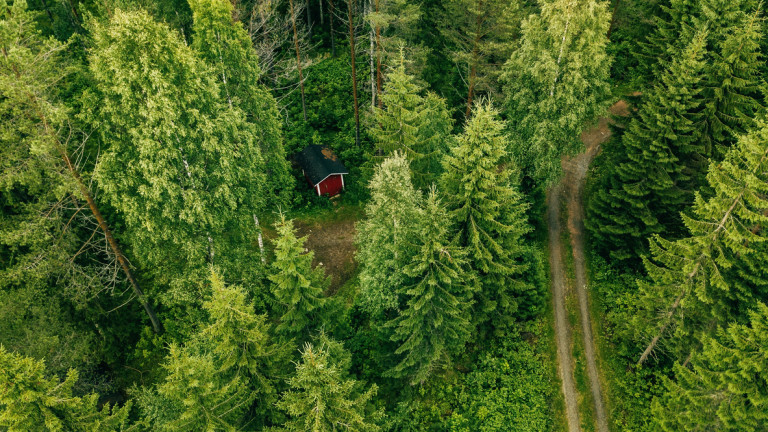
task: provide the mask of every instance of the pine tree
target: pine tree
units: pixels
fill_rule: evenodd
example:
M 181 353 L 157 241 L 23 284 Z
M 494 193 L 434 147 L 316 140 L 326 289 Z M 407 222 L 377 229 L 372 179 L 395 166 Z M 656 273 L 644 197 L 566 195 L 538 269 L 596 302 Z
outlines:
M 90 65 L 96 90 L 89 96 L 84 115 L 97 122 L 103 150 L 95 171 L 103 200 L 116 209 L 125 225 L 125 238 L 137 255 L 136 264 L 148 270 L 156 287 L 170 287 L 161 297 L 167 306 L 192 305 L 198 298 L 209 263 L 218 265 L 225 276 L 243 280 L 256 280 L 249 272 L 258 272 L 259 265 L 242 265 L 243 259 L 256 261 L 250 244 L 256 230 L 252 217 L 262 209 L 264 202 L 264 168 L 259 149 L 240 109 L 226 107 L 220 99 L 220 90 L 208 68 L 167 26 L 155 22 L 145 13 L 116 10 L 108 24 L 95 23 L 93 30 L 94 48 L 91 52 Z
M 763 303 L 758 303 L 754 311 L 749 311 L 750 325 L 734 324 L 718 332 L 715 338 L 705 338 L 702 353 L 693 354 L 689 368 L 677 364 L 674 368 L 675 378 L 665 380 L 666 391 L 663 397 L 654 400 L 652 411 L 661 430 L 670 432 L 683 430 L 694 432 L 716 430 L 726 432 L 756 432 L 768 429 L 768 321 L 768 307 Z
M 466 262 L 466 251 L 451 244 L 449 227 L 451 226 L 449 215 L 437 196 L 437 191 L 433 186 L 426 201 L 417 232 L 411 240 L 415 247 L 415 251 L 404 271 L 414 283 L 399 287 L 398 292 L 406 300 L 406 307 L 399 316 L 386 324 L 394 329 L 392 340 L 403 343 L 394 353 L 405 357 L 387 374 L 396 377 L 408 377 L 412 384 L 422 383 L 440 368 L 450 365 L 451 357 L 462 349 L 472 330 L 469 317 L 474 280 L 465 270 Z
M 211 273 L 211 298 L 202 304 L 208 315 L 208 323 L 193 339 L 193 343 L 199 351 L 212 354 L 220 374 L 242 377 L 242 386 L 248 387 L 251 395 L 256 397 L 259 412 L 263 415 L 271 410 L 277 398 L 274 380 L 282 366 L 280 362 L 287 362 L 290 356 L 285 347 L 276 345 L 270 340 L 269 333 L 271 329 L 266 315 L 255 315 L 253 304 L 247 299 L 245 291 L 239 286 L 226 286 L 216 272 Z
M 765 82 L 761 75 L 762 60 L 761 45 L 763 35 L 761 10 L 757 9 L 749 13 L 738 10 L 729 12 L 722 10 L 724 6 L 737 7 L 739 2 L 704 1 L 703 5 L 705 17 L 712 17 L 706 21 L 708 28 L 715 27 L 719 31 L 711 36 L 711 60 L 706 62 L 704 88 L 702 94 L 706 101 L 704 110 L 705 128 L 702 134 L 709 152 L 719 160 L 736 140 L 737 136 L 742 135 L 755 126 L 754 119 L 765 111 L 764 98 Z M 708 3 L 715 3 L 711 8 Z M 729 21 L 724 17 L 732 17 Z M 719 26 L 715 25 L 723 21 Z
M 375 109 L 375 124 L 370 133 L 374 139 L 379 153 L 389 157 L 394 151 L 400 151 L 410 160 L 416 185 L 422 188 L 428 187 L 440 175 L 440 161 L 447 148 L 447 143 L 452 127 L 452 121 L 443 99 L 431 93 L 425 97 L 421 96 L 423 90 L 415 81 L 414 77 L 405 72 L 405 60 L 401 56 L 399 65 L 388 74 L 382 98 L 384 109 Z
M 312 268 L 313 252 L 308 252 L 304 245 L 306 237 L 300 238 L 296 237 L 292 219 L 287 221 L 284 217 L 275 226 L 279 237 L 274 241 L 275 249 L 275 257 L 270 269 L 269 279 L 272 283 L 271 289 L 274 299 L 275 311 L 279 316 L 276 332 L 287 339 L 295 337 L 306 338 L 311 330 L 317 327 L 322 320 L 326 299 L 323 295 L 329 284 L 329 280 L 326 276 L 322 267 Z
M 371 0 L 369 10 L 365 17 L 366 22 L 370 25 L 374 47 L 372 54 L 375 58 L 375 101 L 379 109 L 383 108 L 382 93 L 384 89 L 384 70 L 388 65 L 397 65 L 399 54 L 407 50 L 407 56 L 412 59 L 417 59 L 418 66 L 425 62 L 426 50 L 417 39 L 417 24 L 421 16 L 420 5 L 411 3 L 406 0 Z
M 183 347 L 173 344 L 170 348 L 169 354 L 163 366 L 167 374 L 164 381 L 153 391 L 145 387 L 139 390 L 137 397 L 145 424 L 150 429 L 164 431 L 195 430 L 234 430 L 245 421 L 243 417 L 256 395 L 250 393 L 250 388 L 241 376 L 225 373 L 212 354 L 200 351 L 194 346 Z
M 0 5 L 0 45 L 4 50 L 0 58 L 0 115 L 4 120 L 0 126 L 0 195 L 4 209 L 0 218 L 0 243 L 9 250 L 0 273 L 0 286 L 19 288 L 28 292 L 38 291 L 49 282 L 56 281 L 61 284 L 50 294 L 55 297 L 68 297 L 82 309 L 89 301 L 122 280 L 112 269 L 118 268 L 129 285 L 135 298 L 143 305 L 156 333 L 163 330 L 150 302 L 144 294 L 125 255 L 97 201 L 82 160 L 90 157 L 79 131 L 72 124 L 74 119 L 62 100 L 62 95 L 79 69 L 65 54 L 68 46 L 50 38 L 44 38 L 35 26 L 36 15 L 28 10 L 26 1 L 16 1 L 10 6 L 4 0 Z M 107 249 L 94 246 L 89 238 L 105 238 Z M 100 299 L 102 310 L 106 308 L 103 295 Z
M 666 341 L 666 351 L 679 359 L 696 349 L 703 336 L 710 335 L 718 325 L 745 321 L 747 308 L 766 297 L 768 282 L 763 270 L 768 266 L 768 240 L 764 228 L 768 222 L 768 169 L 768 123 L 760 119 L 758 129 L 740 139 L 730 151 L 723 162 L 711 165 L 707 178 L 712 197 L 706 198 L 697 193 L 691 216 L 683 216 L 690 235 L 677 241 L 671 241 L 655 236 L 651 241 L 652 258 L 645 259 L 645 266 L 650 280 L 639 284 L 640 289 L 634 321 L 631 325 L 651 340 L 638 362 L 644 363 L 662 340 Z
M 444 173 L 441 179 L 442 190 L 452 217 L 456 221 L 459 245 L 466 248 L 471 269 L 477 274 L 481 283 L 481 288 L 476 297 L 475 323 L 489 322 L 500 329 L 512 320 L 518 304 L 517 279 L 527 266 L 519 260 L 523 252 L 522 237 L 530 230 L 525 213 L 528 207 L 517 187 L 517 176 L 506 152 L 506 141 L 502 131 L 503 125 L 497 118 L 498 112 L 488 104 L 477 106 L 474 115 L 468 122 L 463 133 L 444 160 Z
M 646 240 L 651 234 L 666 233 L 680 236 L 681 228 L 680 212 L 692 203 L 694 191 L 701 185 L 707 162 L 707 151 L 701 143 L 702 79 L 706 33 L 699 33 L 691 42 L 679 59 L 674 62 L 664 74 L 661 82 L 648 95 L 638 114 L 622 137 L 619 149 L 611 152 L 619 159 L 610 161 L 612 167 L 590 203 L 587 225 L 599 245 L 609 251 L 613 259 L 627 259 L 636 257 L 646 249 Z
M 535 179 L 549 182 L 555 180 L 560 172 L 561 156 L 576 154 L 584 148 L 579 136 L 586 123 L 594 120 L 602 114 L 609 91 L 608 81 L 611 61 L 605 50 L 608 41 L 606 35 L 610 21 L 607 3 L 594 0 L 540 0 L 541 14 L 530 16 L 523 24 L 521 46 L 514 52 L 504 68 L 506 107 L 513 139 L 510 150 L 522 164 L 525 174 Z
M 137 393 L 144 418 L 149 419 L 146 426 L 166 430 L 193 430 L 209 428 L 219 429 L 236 428 L 245 423 L 265 425 L 277 399 L 274 377 L 283 362 L 287 362 L 289 355 L 285 348 L 272 344 L 269 335 L 270 329 L 266 315 L 255 315 L 253 304 L 247 299 L 245 290 L 237 286 L 226 286 L 216 272 L 210 271 L 210 296 L 202 305 L 208 319 L 183 347 L 173 345 L 163 367 L 167 373 L 165 380 L 154 389 L 145 388 Z
M 291 417 L 284 425 L 284 431 L 306 432 L 330 432 L 342 430 L 352 430 L 364 432 L 381 430 L 377 424 L 383 416 L 382 410 L 370 409 L 370 402 L 378 389 L 375 384 L 365 391 L 358 390 L 360 383 L 348 378 L 348 371 L 332 358 L 326 346 L 315 347 L 311 344 L 306 344 L 301 354 L 301 362 L 297 364 L 295 375 L 287 380 L 291 389 L 283 394 L 277 406 Z
M 244 27 L 232 19 L 233 7 L 231 2 L 224 0 L 195 0 L 190 2 L 194 18 L 194 35 L 192 47 L 200 57 L 210 65 L 218 80 L 222 99 L 227 101 L 230 106 L 236 106 L 244 112 L 254 138 L 259 144 L 264 160 L 267 188 L 270 193 L 267 207 L 287 206 L 294 183 L 294 178 L 290 175 L 284 147 L 279 115 L 276 101 L 265 87 L 259 84 L 261 73 L 258 63 L 258 57 L 250 37 Z
M 518 1 L 497 0 L 446 0 L 441 3 L 444 11 L 439 21 L 440 33 L 450 45 L 450 54 L 456 64 L 462 67 L 461 75 L 466 77 L 467 87 L 465 117 L 469 117 L 478 93 L 498 94 L 499 65 L 509 58 L 512 52 L 523 12 Z
M 46 374 L 45 362 L 6 351 L 0 344 L 0 423 L 0 427 L 10 432 L 55 431 L 59 430 L 88 432 L 93 431 L 113 431 L 124 430 L 131 407 L 130 402 L 123 407 L 110 407 L 109 403 L 98 409 L 99 394 L 90 394 L 80 397 L 73 395 L 73 388 L 78 379 L 77 370 L 71 369 L 64 380 L 60 381 L 56 376 L 50 377 Z
M 401 304 L 397 289 L 408 282 L 408 277 L 403 270 L 410 256 L 408 240 L 413 236 L 417 229 L 421 196 L 412 186 L 408 160 L 401 153 L 395 152 L 393 156 L 383 161 L 376 169 L 370 182 L 371 198 L 365 209 L 365 219 L 358 224 L 356 237 L 357 251 L 356 257 L 361 266 L 360 277 L 360 292 L 357 300 L 363 308 L 373 315 L 378 315 L 384 311 L 397 309 Z

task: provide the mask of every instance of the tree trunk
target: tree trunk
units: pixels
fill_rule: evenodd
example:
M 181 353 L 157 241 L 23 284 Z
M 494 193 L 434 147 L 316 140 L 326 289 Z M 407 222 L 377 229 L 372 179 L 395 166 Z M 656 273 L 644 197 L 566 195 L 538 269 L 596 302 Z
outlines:
M 351 62 L 351 68 L 353 87 L 353 96 L 355 120 L 356 132 L 356 146 L 360 148 L 360 131 L 359 110 L 357 90 L 356 64 L 355 57 L 355 41 L 353 19 L 353 7 L 354 5 L 353 0 L 347 0 L 348 6 L 348 18 L 350 42 Z
M 613 9 L 611 21 L 607 34 L 607 38 L 610 39 L 613 30 L 615 25 L 617 14 L 617 13 L 621 0 L 615 0 L 615 4 Z
M 335 9 L 333 0 L 328 0 L 329 4 L 329 17 L 330 33 L 331 41 L 332 57 L 336 57 L 335 33 L 334 25 L 334 21 Z
M 132 272 L 129 264 L 96 204 L 90 191 L 72 162 L 65 147 L 59 140 L 55 132 L 50 125 L 46 116 L 42 110 L 36 96 L 28 91 L 27 95 L 35 108 L 36 112 L 42 123 L 44 131 L 52 140 L 56 149 L 64 161 L 70 174 L 77 184 L 81 194 L 88 204 L 90 209 L 100 228 L 104 233 L 108 243 L 117 260 L 121 267 L 135 294 L 144 308 L 152 324 L 154 332 L 159 334 L 163 332 L 163 327 L 154 310 L 141 289 Z M 20 79 L 20 75 L 18 71 L 14 69 L 16 77 Z M 4 56 L 7 57 L 4 47 L 2 50 Z
M 311 37 L 312 31 L 312 25 L 310 7 L 310 0 L 306 0 L 306 7 L 307 27 L 308 27 L 307 32 L 308 32 L 308 36 Z
M 379 24 L 377 23 L 375 30 L 376 54 L 376 87 L 378 103 L 378 106 L 381 110 L 383 107 L 383 102 L 381 97 L 383 89 L 382 84 L 383 79 L 382 74 L 381 47 L 381 29 Z M 380 9 L 380 0 L 375 0 L 375 11 L 378 13 Z
M 318 0 L 319 2 L 319 7 L 320 17 L 321 29 L 324 25 L 324 17 L 323 6 L 323 2 L 322 0 Z
M 469 119 L 471 112 L 474 96 L 475 86 L 477 75 L 477 65 L 479 61 L 479 56 L 480 30 L 482 18 L 482 2 L 478 0 L 476 21 L 475 36 L 473 40 L 472 61 L 470 68 L 470 72 L 468 88 L 467 105 L 465 116 Z
M 375 37 L 375 32 L 372 27 L 369 36 L 369 53 L 370 73 L 371 95 L 371 109 L 372 113 L 376 105 L 376 101 L 377 93 L 376 88 L 375 67 L 374 63 L 375 51 L 374 41 Z M 368 9 L 369 14 L 373 7 L 370 0 L 369 0 Z
M 297 68 L 299 77 L 299 81 L 301 97 L 303 118 L 306 123 L 307 120 L 304 83 L 301 62 L 300 52 L 297 29 L 296 24 L 296 17 L 293 0 L 289 0 L 290 9 L 293 33 L 294 44 L 297 61 Z

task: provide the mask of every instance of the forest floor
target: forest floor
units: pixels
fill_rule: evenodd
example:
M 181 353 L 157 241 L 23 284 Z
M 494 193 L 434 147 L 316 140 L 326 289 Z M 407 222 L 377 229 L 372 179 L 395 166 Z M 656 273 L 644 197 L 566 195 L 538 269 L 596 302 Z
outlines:
M 331 276 L 331 284 L 326 294 L 332 295 L 355 275 L 356 267 L 355 255 L 356 249 L 354 242 L 356 232 L 355 224 L 361 216 L 362 209 L 356 206 L 338 205 L 331 209 L 320 211 L 307 216 L 299 216 L 295 221 L 298 236 L 308 236 L 305 247 L 314 253 L 313 266 L 321 265 L 325 269 L 326 275 Z
M 584 250 L 584 214 L 582 194 L 588 167 L 601 145 L 610 138 L 609 117 L 600 118 L 597 126 L 584 132 L 581 137 L 586 147 L 585 152 L 563 162 L 564 175 L 562 180 L 550 190 L 547 200 L 547 216 L 549 228 L 549 249 L 558 368 L 565 400 L 566 416 L 569 432 L 582 431 L 579 415 L 579 401 L 589 400 L 593 406 L 589 408 L 598 432 L 608 432 L 608 418 L 605 407 L 591 320 L 586 275 L 586 264 Z M 571 338 L 572 331 L 567 306 L 569 297 L 575 293 L 577 299 L 580 328 L 574 328 L 573 333 L 582 337 L 575 345 Z M 590 393 L 581 398 L 577 386 L 575 371 L 577 360 L 583 360 L 585 364 Z M 624 116 L 628 114 L 627 102 L 619 101 L 610 108 L 610 114 Z M 567 269 L 562 254 L 570 249 L 572 254 L 573 280 L 566 277 Z M 563 236 L 561 225 L 561 210 L 566 204 L 568 236 Z M 583 348 L 583 353 L 574 353 L 574 347 Z M 586 424 L 586 429 L 592 429 L 592 425 Z

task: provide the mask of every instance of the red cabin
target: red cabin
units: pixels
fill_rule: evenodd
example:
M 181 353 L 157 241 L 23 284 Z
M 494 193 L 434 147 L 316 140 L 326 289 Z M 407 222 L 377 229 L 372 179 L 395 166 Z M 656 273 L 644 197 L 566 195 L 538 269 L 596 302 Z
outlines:
M 344 175 L 348 175 L 348 170 L 339 160 L 335 153 L 326 146 L 316 145 L 310 145 L 296 155 L 296 161 L 301 167 L 304 175 L 307 181 L 313 188 L 319 196 L 325 195 L 330 196 L 334 196 L 340 193 L 344 188 Z

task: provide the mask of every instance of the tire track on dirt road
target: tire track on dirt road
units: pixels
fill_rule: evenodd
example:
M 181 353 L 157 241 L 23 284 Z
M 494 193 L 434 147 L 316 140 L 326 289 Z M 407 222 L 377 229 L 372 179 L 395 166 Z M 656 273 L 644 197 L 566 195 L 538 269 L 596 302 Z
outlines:
M 549 227 L 549 245 L 555 331 L 557 349 L 558 369 L 565 401 L 567 422 L 569 432 L 581 432 L 578 410 L 579 394 L 574 383 L 574 359 L 572 349 L 571 333 L 566 306 L 567 283 L 563 255 L 569 245 L 573 255 L 575 292 L 578 300 L 580 320 L 587 374 L 594 411 L 595 426 L 598 432 L 609 432 L 608 421 L 598 367 L 589 307 L 584 249 L 584 224 L 583 189 L 589 165 L 599 149 L 600 145 L 610 139 L 609 118 L 602 118 L 596 127 L 584 132 L 581 137 L 586 147 L 585 152 L 563 162 L 564 175 L 560 183 L 551 189 L 547 201 L 547 216 Z M 564 194 L 567 198 L 568 222 L 570 245 L 561 243 L 560 211 Z M 610 108 L 610 114 L 628 116 L 627 104 L 623 101 L 619 101 Z

